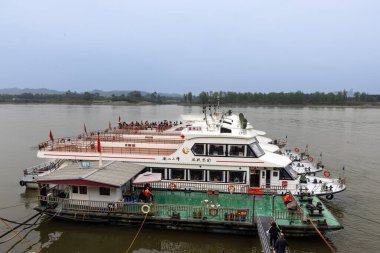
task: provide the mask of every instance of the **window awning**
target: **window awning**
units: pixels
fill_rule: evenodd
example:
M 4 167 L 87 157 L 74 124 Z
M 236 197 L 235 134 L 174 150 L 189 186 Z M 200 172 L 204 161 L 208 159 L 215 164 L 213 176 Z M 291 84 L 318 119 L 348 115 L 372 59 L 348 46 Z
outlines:
M 139 184 L 155 182 L 161 181 L 162 174 L 160 173 L 145 172 L 145 173 L 139 175 L 133 182 L 133 184 Z

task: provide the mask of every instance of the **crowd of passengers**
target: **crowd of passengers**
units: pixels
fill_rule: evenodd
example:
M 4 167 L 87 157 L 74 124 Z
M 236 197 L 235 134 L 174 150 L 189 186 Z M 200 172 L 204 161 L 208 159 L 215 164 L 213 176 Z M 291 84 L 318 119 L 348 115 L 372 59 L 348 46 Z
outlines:
M 182 124 L 182 122 L 180 121 L 169 121 L 166 120 L 162 121 L 155 121 L 151 122 L 147 121 L 143 122 L 144 121 L 131 121 L 130 123 L 124 122 L 119 122 L 119 129 L 136 130 L 150 130 L 155 129 L 158 131 L 163 131 L 171 128 L 178 125 Z

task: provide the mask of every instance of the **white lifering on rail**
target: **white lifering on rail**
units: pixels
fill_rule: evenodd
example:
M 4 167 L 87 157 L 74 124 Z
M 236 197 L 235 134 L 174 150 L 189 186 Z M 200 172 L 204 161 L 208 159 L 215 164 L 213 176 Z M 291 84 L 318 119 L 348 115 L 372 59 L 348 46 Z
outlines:
M 143 205 L 142 205 L 141 209 L 142 213 L 146 214 L 150 212 L 150 206 L 145 204 Z

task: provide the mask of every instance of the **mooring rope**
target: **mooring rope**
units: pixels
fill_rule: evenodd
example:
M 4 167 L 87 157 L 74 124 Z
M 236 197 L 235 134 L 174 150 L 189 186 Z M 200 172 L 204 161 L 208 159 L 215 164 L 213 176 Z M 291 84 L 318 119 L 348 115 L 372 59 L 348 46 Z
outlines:
M 25 230 L 26 230 L 36 225 L 40 225 L 36 223 L 40 220 L 40 219 L 42 216 L 41 214 L 35 221 L 33 224 L 29 224 L 27 225 L 26 223 L 22 225 L 26 225 L 28 226 L 24 228 L 17 233 L 19 234 Z M 17 236 L 16 233 L 15 235 L 5 240 L 0 242 L 0 244 L 3 244 L 11 240 Z M 9 251 L 8 249 L 7 253 Z
M 25 205 L 25 203 L 20 203 L 22 204 L 13 205 L 5 207 L 0 208 L 0 210 L 3 210 L 12 208 L 20 206 Z
M 5 224 L 5 220 L 1 218 L 0 219 L 10 230 L 9 230 L 1 235 L 0 234 L 0 238 L 1 238 L 18 228 L 22 226 L 29 221 L 33 219 L 37 216 L 41 214 L 40 213 L 36 213 L 38 214 L 34 215 L 30 218 L 18 225 L 13 228 L 11 227 L 6 223 Z
M 316 226 L 310 218 L 310 221 L 312 225 L 323 240 L 327 246 L 328 246 L 331 251 L 331 252 L 336 253 L 336 251 L 335 250 L 327 240 L 325 237 Z
M 139 229 L 131 243 L 129 247 L 126 251 L 125 253 L 128 253 L 129 251 L 132 247 L 134 243 L 141 231 L 145 222 L 150 211 L 151 204 L 149 204 L 149 208 L 147 212 L 146 211 L 145 216 L 143 221 Z
M 4 224 L 4 225 L 10 229 L 10 233 L 11 232 L 15 233 L 15 235 L 12 239 L 17 236 L 18 237 L 22 240 L 20 241 L 24 241 L 28 243 L 29 245 L 27 246 L 31 248 L 31 249 L 33 248 L 32 243 L 29 239 L 24 238 L 23 239 L 20 235 L 21 230 L 20 232 L 16 232 L 15 229 L 16 228 L 13 228 L 3 220 L 1 218 L 1 220 Z M 33 219 L 35 217 L 34 215 Z M 20 224 L 19 226 L 21 226 Z

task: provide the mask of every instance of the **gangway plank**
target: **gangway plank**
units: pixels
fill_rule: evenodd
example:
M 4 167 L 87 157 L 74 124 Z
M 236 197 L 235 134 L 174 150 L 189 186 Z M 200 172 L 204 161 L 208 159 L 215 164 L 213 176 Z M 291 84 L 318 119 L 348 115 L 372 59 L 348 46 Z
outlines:
M 272 253 L 270 246 L 270 241 L 269 237 L 266 233 L 269 229 L 273 220 L 274 219 L 270 216 L 258 216 L 256 217 L 258 233 L 259 237 L 262 247 L 264 253 Z

